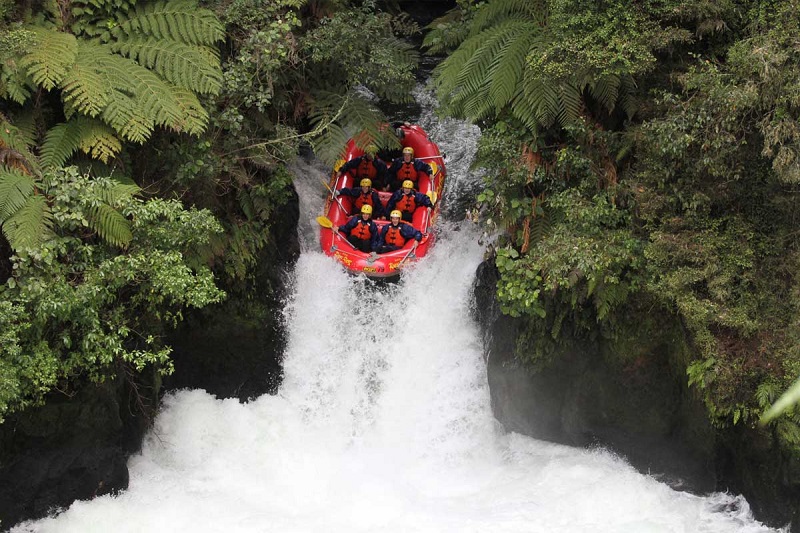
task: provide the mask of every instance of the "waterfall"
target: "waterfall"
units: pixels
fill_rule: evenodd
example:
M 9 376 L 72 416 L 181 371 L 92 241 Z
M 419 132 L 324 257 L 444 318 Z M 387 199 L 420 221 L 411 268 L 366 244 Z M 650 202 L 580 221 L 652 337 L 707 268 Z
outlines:
M 440 235 L 431 254 L 408 270 L 396 285 L 351 276 L 319 250 L 313 218 L 321 212 L 327 170 L 317 163 L 300 161 L 294 166 L 301 203 L 300 233 L 303 250 L 292 278 L 292 295 L 284 310 L 289 339 L 284 360 L 285 378 L 278 392 L 241 405 L 237 400 L 219 400 L 200 390 L 183 390 L 168 395 L 140 454 L 130 458 L 130 488 L 122 494 L 76 503 L 57 516 L 16 526 L 13 532 L 378 532 L 705 533 L 773 531 L 752 519 L 746 500 L 738 496 L 716 494 L 704 497 L 679 492 L 636 470 L 608 451 L 571 448 L 503 432 L 492 416 L 479 331 L 472 317 L 472 282 L 483 253 L 477 228 L 453 212 L 439 227 Z M 448 202 L 477 185 L 468 170 L 478 133 L 475 128 L 459 122 L 439 122 L 428 112 L 419 119 L 448 155 Z

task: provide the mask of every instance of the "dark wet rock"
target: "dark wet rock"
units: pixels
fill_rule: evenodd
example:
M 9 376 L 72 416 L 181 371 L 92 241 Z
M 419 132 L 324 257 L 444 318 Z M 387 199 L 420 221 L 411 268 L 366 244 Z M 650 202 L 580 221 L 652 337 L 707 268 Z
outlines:
M 548 367 L 535 372 L 522 368 L 514 356 L 517 339 L 524 326 L 522 321 L 501 315 L 495 297 L 495 286 L 499 275 L 493 265 L 486 262 L 479 267 L 475 289 L 477 318 L 482 328 L 493 413 L 507 430 L 544 440 L 578 446 L 602 446 L 627 459 L 632 466 L 678 489 L 699 493 L 726 491 L 745 495 L 758 519 L 780 527 L 792 520 L 797 524 L 800 507 L 800 466 L 787 459 L 767 432 L 738 426 L 726 431 L 713 428 L 709 422 L 704 405 L 687 386 L 682 352 L 688 349 L 680 326 L 668 317 L 659 317 L 664 335 L 642 341 L 636 355 L 614 353 L 605 343 L 571 342 L 572 348 L 562 350 Z
M 296 193 L 292 189 L 292 198 L 287 205 L 280 209 L 270 227 L 270 243 L 262 249 L 258 261 L 258 268 L 246 289 L 229 291 L 229 298 L 220 304 L 187 314 L 186 319 L 169 339 L 169 343 L 173 348 L 174 374 L 164 379 L 164 390 L 186 388 L 203 389 L 219 398 L 236 398 L 245 401 L 266 393 L 274 393 L 281 382 L 283 349 L 285 345 L 285 332 L 282 313 L 286 296 L 286 282 L 288 274 L 300 253 L 297 231 L 299 205 Z
M 9 416 L 0 428 L 0 527 L 7 528 L 22 520 L 41 517 L 60 508 L 66 507 L 76 500 L 84 500 L 125 489 L 128 485 L 127 457 L 139 449 L 157 401 L 157 379 L 150 374 L 148 384 L 140 377 L 135 384 L 122 378 L 100 385 L 86 384 L 72 397 L 53 393 L 44 406 L 29 409 Z

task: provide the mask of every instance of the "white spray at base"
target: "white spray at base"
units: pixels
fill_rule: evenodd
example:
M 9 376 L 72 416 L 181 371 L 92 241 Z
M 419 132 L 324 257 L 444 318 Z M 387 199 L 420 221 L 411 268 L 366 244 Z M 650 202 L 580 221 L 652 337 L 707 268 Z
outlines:
M 700 497 L 678 492 L 640 473 L 609 453 L 555 445 L 500 431 L 491 415 L 485 369 L 477 328 L 470 317 L 472 279 L 482 253 L 473 227 L 446 226 L 434 251 L 397 285 L 381 286 L 346 274 L 320 252 L 304 252 L 296 268 L 293 297 L 287 309 L 290 340 L 285 358 L 285 380 L 278 394 L 242 404 L 235 400 L 218 400 L 202 391 L 181 391 L 168 397 L 141 454 L 130 459 L 131 483 L 125 494 L 76 503 L 58 517 L 17 527 L 14 531 L 77 532 L 536 532 L 548 533 L 753 532 L 769 530 L 753 521 L 744 500 L 726 495 Z
M 318 250 L 311 221 L 321 209 L 323 170 L 298 163 L 303 251 L 294 273 L 292 297 L 285 310 L 289 339 L 284 362 L 285 377 L 279 392 L 241 405 L 237 400 L 218 400 L 199 389 L 169 394 L 141 453 L 129 460 L 130 486 L 123 494 L 76 503 L 56 517 L 19 525 L 13 532 L 227 532 L 306 532 L 675 533 L 771 532 L 753 519 L 743 498 L 723 494 L 701 497 L 675 491 L 603 450 L 581 450 L 503 432 L 492 416 L 479 331 L 471 316 L 473 279 L 483 253 L 476 228 L 467 223 L 444 224 L 433 252 L 407 272 L 399 284 L 385 285 L 350 276 Z

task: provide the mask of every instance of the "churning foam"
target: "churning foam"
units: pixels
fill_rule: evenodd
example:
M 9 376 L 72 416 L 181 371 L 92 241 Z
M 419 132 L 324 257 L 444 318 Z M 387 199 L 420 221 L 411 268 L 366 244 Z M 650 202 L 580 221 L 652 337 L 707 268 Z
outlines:
M 472 280 L 482 252 L 474 229 L 465 224 L 446 226 L 432 254 L 406 274 L 401 284 L 384 286 L 350 276 L 320 252 L 305 252 L 295 269 L 294 294 L 286 309 L 289 338 L 285 360 L 285 379 L 277 395 L 265 395 L 244 405 L 235 400 L 218 400 L 200 390 L 169 394 L 141 453 L 130 460 L 131 486 L 124 494 L 75 503 L 59 516 L 18 526 L 14 532 L 443 532 L 642 533 L 753 532 L 770 531 L 752 519 L 742 498 L 719 494 L 703 498 L 680 492 L 639 473 L 611 453 L 570 448 L 501 432 L 491 414 L 481 343 L 470 312 Z

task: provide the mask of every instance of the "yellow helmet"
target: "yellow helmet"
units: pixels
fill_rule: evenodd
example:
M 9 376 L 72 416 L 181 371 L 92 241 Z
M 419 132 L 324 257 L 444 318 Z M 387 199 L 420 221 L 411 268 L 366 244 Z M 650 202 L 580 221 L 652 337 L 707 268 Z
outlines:
M 414 183 L 410 180 L 404 180 L 402 183 L 402 188 L 409 188 L 413 189 L 414 185 Z
M 407 153 L 412 155 L 412 156 L 414 155 L 414 151 L 412 147 L 405 147 L 404 149 L 403 147 L 402 153 L 405 154 Z
M 365 187 L 371 187 L 372 183 L 372 181 L 368 178 L 363 178 L 360 182 L 360 186 Z
M 369 154 L 374 156 L 378 151 L 378 147 L 373 144 L 369 144 L 364 150 L 365 154 Z
M 390 216 L 390 218 L 397 217 L 399 218 L 403 216 L 402 215 L 401 211 L 394 209 L 396 210 L 391 211 Z
M 361 208 L 361 213 L 363 214 L 367 214 L 371 215 L 373 211 L 373 210 L 372 206 L 368 204 L 364 204 Z

